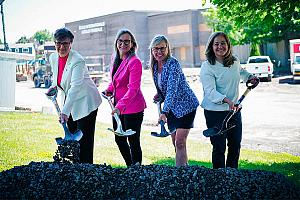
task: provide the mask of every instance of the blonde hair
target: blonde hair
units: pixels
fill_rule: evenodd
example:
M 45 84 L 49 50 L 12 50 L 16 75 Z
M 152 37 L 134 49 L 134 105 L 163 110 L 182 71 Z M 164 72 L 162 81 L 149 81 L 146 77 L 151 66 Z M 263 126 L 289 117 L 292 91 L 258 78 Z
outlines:
M 152 48 L 153 48 L 159 44 L 159 43 L 164 42 L 165 42 L 167 46 L 166 45 L 167 51 L 167 60 L 171 55 L 171 50 L 169 42 L 167 38 L 165 37 L 167 36 L 161 35 L 156 35 L 152 40 L 149 46 L 150 54 L 150 63 L 149 61 L 150 69 L 153 77 L 154 70 L 153 67 L 154 69 L 154 64 L 157 62 L 152 52 Z

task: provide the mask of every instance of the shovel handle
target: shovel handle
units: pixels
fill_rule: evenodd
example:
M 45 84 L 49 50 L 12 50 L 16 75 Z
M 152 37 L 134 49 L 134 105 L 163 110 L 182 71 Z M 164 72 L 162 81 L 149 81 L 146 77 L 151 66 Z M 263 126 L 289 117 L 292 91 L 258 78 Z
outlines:
M 159 116 L 161 113 L 161 102 L 157 102 L 156 104 L 157 106 Z
M 246 88 L 246 90 L 240 98 L 235 105 L 236 107 L 239 106 L 248 93 L 253 89 L 259 84 L 259 78 L 255 77 L 256 78 L 252 78 L 256 81 L 253 83 L 251 83 L 251 79 L 249 79 L 246 83 L 247 90 Z
M 250 91 L 252 89 L 247 88 L 245 92 L 243 94 L 239 99 L 235 105 L 235 107 L 238 107 L 247 95 Z
M 113 114 L 115 121 L 116 119 L 117 125 L 118 128 L 119 126 L 120 132 L 115 131 L 112 129 L 108 129 L 112 131 L 117 135 L 120 136 L 128 136 L 136 133 L 137 132 L 130 130 L 132 129 L 127 130 L 124 132 L 122 128 L 122 124 L 119 116 L 118 113 L 115 113 Z M 113 95 L 109 96 L 107 96 L 106 97 L 105 92 L 101 92 L 101 96 L 107 100 L 112 110 L 116 109 L 115 108 L 112 102 Z
M 113 113 L 115 114 L 113 115 L 118 125 L 122 123 L 121 122 L 118 114 L 117 113 Z
M 112 99 L 107 99 L 112 110 L 116 109 L 115 108 L 111 100 Z
M 56 98 L 52 98 L 52 101 L 56 109 L 58 115 L 60 116 L 61 115 L 61 111 L 57 102 Z

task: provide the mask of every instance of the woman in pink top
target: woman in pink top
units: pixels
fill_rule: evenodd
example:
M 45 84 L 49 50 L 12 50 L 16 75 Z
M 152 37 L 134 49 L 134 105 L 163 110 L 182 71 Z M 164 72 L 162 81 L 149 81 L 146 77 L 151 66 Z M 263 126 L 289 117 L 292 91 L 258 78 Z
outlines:
M 114 102 L 115 108 L 112 112 L 112 114 L 117 113 L 119 114 L 123 130 L 131 129 L 137 133 L 127 137 L 115 135 L 115 140 L 127 166 L 142 162 L 142 152 L 140 142 L 140 137 L 141 125 L 143 120 L 144 110 L 146 108 L 146 104 L 141 88 L 142 65 L 140 59 L 136 56 L 137 44 L 134 36 L 128 29 L 123 29 L 118 32 L 114 43 L 115 51 L 115 55 L 111 67 L 111 82 L 105 92 L 106 96 L 114 95 Z M 116 122 L 113 118 L 114 129 L 116 130 L 117 126 Z

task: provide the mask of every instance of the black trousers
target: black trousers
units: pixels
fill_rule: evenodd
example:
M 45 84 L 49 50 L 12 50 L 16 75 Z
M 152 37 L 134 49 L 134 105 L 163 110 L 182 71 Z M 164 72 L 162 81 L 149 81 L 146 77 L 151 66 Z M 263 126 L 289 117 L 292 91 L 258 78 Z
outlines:
M 73 133 L 78 129 L 82 130 L 83 135 L 80 141 L 79 140 L 80 146 L 80 162 L 83 163 L 88 163 L 93 164 L 93 158 L 94 142 L 95 128 L 97 113 L 98 109 L 92 111 L 89 115 L 76 121 L 73 121 L 71 114 L 68 120 L 67 125 L 71 133 Z
M 131 114 L 126 114 L 120 115 L 120 119 L 122 124 L 123 131 L 125 131 L 129 129 L 131 129 L 136 132 L 136 133 L 130 136 L 124 137 L 126 136 L 119 136 L 115 135 L 115 141 L 118 146 L 120 152 L 127 166 L 130 166 L 136 164 L 137 162 L 141 164 L 142 162 L 142 151 L 140 143 L 140 135 L 142 122 L 143 120 L 144 113 L 142 110 L 142 112 Z M 117 124 L 114 118 L 113 119 L 113 125 L 115 131 L 117 128 Z
M 226 134 L 210 137 L 211 144 L 213 145 L 212 156 L 213 169 L 221 168 L 225 168 L 225 162 L 226 140 L 227 140 L 228 151 L 227 156 L 226 163 L 226 167 L 238 168 L 238 164 L 240 153 L 241 144 L 242 138 L 242 123 L 241 112 L 239 111 L 230 119 L 229 123 L 236 125 L 235 127 L 226 132 Z M 204 110 L 204 116 L 205 114 L 207 128 L 211 128 L 216 126 L 219 127 L 228 113 L 228 111 L 214 111 Z

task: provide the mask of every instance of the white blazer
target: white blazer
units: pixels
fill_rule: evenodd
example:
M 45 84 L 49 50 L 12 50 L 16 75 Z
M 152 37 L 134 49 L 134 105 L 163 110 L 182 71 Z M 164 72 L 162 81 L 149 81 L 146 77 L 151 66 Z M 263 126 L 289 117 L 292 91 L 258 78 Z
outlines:
M 85 117 L 98 108 L 102 102 L 101 97 L 98 90 L 96 86 L 88 74 L 88 70 L 86 66 L 83 58 L 77 51 L 71 50 L 68 57 L 62 76 L 60 87 L 58 87 L 61 91 L 62 110 L 61 108 L 62 113 L 68 116 L 71 114 L 74 121 Z M 58 66 L 58 54 L 57 52 L 50 55 L 49 60 L 52 69 L 53 75 L 53 81 L 52 86 L 57 86 Z

